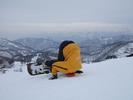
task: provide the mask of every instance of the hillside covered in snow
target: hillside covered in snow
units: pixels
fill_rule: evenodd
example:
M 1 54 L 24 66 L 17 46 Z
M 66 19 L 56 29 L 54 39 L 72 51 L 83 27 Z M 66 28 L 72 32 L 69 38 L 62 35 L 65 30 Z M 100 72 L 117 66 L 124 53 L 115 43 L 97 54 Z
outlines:
M 51 76 L 49 75 L 45 75 L 31 76 L 27 73 L 26 68 L 26 66 L 19 63 L 20 62 L 15 62 L 15 64 L 13 68 L 9 70 L 6 74 L 1 74 L 0 77 L 0 99 L 3 100 L 133 100 L 133 59 L 132 57 L 130 58 L 125 58 L 109 60 L 97 63 L 89 64 L 82 64 L 84 73 L 75 77 L 65 77 L 64 75 L 60 74 L 59 78 L 56 80 L 49 80 L 47 79 Z M 14 72 L 15 69 L 16 71 L 16 68 L 22 68 L 22 72 Z

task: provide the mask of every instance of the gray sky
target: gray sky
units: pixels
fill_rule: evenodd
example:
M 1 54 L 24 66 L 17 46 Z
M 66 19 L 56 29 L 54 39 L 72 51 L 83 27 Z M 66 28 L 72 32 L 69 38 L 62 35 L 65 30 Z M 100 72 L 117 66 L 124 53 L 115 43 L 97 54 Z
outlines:
M 17 35 L 28 34 L 34 34 L 46 32 L 67 32 L 94 31 L 133 31 L 132 29 L 133 25 L 133 0 L 0 0 L 0 34 L 4 36 L 9 36 L 13 34 Z

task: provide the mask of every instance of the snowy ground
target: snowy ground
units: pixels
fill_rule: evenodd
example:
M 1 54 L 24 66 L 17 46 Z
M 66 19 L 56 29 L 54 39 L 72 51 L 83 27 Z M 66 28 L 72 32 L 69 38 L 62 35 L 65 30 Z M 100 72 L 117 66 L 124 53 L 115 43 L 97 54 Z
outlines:
M 133 58 L 122 58 L 120 59 L 110 60 L 98 63 L 92 64 L 83 64 L 83 68 L 84 74 L 74 77 L 70 78 L 62 76 L 62 75 L 56 80 L 49 80 L 47 79 L 51 76 L 49 75 L 45 75 L 33 76 L 35 77 L 28 75 L 28 74 L 25 69 L 27 67 L 24 67 L 23 72 L 13 72 L 13 69 L 8 72 L 5 74 L 0 74 L 0 100 L 133 100 Z M 16 64 L 16 66 L 21 66 L 18 64 Z

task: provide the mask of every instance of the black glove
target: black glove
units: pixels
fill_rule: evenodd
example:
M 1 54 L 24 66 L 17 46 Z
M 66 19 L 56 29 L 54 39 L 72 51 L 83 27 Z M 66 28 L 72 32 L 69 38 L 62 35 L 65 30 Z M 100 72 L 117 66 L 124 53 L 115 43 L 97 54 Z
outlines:
M 53 63 L 50 61 L 46 61 L 45 64 L 46 66 L 51 67 Z
M 58 79 L 58 76 L 57 75 L 54 75 L 48 79 L 51 80 Z
M 51 61 L 46 61 L 45 64 L 46 65 L 50 67 L 51 67 L 53 63 L 57 62 L 57 60 L 49 60 Z

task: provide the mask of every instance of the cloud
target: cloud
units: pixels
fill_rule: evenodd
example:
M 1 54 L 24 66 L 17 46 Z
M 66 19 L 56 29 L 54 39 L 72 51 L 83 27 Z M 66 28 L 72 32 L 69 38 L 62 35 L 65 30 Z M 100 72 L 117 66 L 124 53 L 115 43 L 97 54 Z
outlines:
M 120 24 L 104 23 L 90 22 L 86 23 L 88 22 L 80 22 L 78 23 L 22 23 L 16 24 L 18 23 L 10 24 L 6 24 L 1 26 L 0 28 L 0 32 L 3 33 L 37 33 L 42 32 L 47 33 L 47 32 L 51 33 L 50 32 L 54 33 L 63 32 L 101 32 L 99 31 L 106 32 L 115 32 L 124 31 L 128 31 L 130 30 L 127 25 Z

